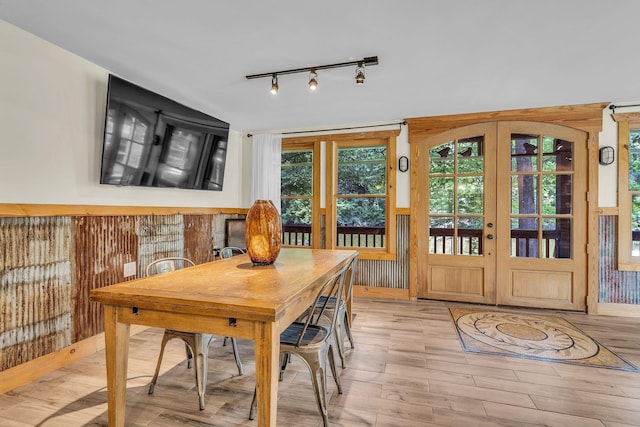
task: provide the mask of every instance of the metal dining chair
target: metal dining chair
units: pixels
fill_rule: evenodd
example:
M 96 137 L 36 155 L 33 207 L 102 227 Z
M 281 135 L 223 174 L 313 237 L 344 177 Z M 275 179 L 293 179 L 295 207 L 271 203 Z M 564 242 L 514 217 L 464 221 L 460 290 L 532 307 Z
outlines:
M 148 394 L 153 394 L 158 377 L 165 348 L 168 341 L 176 338 L 180 339 L 184 342 L 188 369 L 192 368 L 192 359 L 195 359 L 195 368 L 196 384 L 198 389 L 199 405 L 201 411 L 205 408 L 205 393 L 207 377 L 207 370 L 208 350 L 210 343 L 214 340 L 212 334 L 206 334 L 165 329 L 162 340 L 160 352 L 154 375 L 149 386 Z M 153 261 L 146 268 L 146 276 L 150 276 L 193 266 L 196 264 L 187 258 L 177 257 L 168 257 Z M 234 341 L 234 354 L 239 373 L 239 375 L 243 375 L 243 368 L 238 355 L 237 349 Z
M 229 258 L 237 254 L 243 254 L 247 252 L 243 249 L 239 247 L 229 246 L 225 246 L 227 247 L 223 247 L 220 251 L 220 257 L 224 259 Z
M 332 348 L 333 336 L 337 322 L 339 310 L 334 310 L 328 325 L 320 324 L 320 320 L 325 314 L 327 305 L 331 298 L 339 299 L 343 293 L 346 275 L 349 265 L 330 278 L 321 288 L 310 307 L 318 307 L 321 296 L 326 295 L 325 305 L 321 305 L 319 310 L 311 309 L 307 310 L 304 321 L 297 321 L 288 326 L 280 335 L 280 360 L 283 366 L 287 364 L 290 355 L 295 355 L 302 359 L 309 369 L 311 376 L 316 399 L 325 427 L 329 426 L 328 420 L 326 374 L 326 363 L 328 358 L 330 366 L 339 394 L 342 394 L 342 386 L 336 371 L 334 356 Z M 250 410 L 249 419 L 253 419 L 257 403 L 257 389 L 254 394 Z
M 352 349 L 355 349 L 355 342 L 350 327 L 351 320 L 347 308 L 348 301 L 351 299 L 357 266 L 358 260 L 358 255 L 355 256 L 345 273 L 344 295 L 339 299 L 337 304 L 338 314 L 335 334 L 336 344 L 341 362 L 342 368 L 345 368 L 345 357 L 344 342 L 345 336 L 348 338 Z M 333 312 L 336 308 L 336 298 L 330 298 L 327 300 L 327 296 L 321 296 L 316 306 L 316 310 L 321 310 L 324 306 L 324 315 L 329 319 L 333 316 Z

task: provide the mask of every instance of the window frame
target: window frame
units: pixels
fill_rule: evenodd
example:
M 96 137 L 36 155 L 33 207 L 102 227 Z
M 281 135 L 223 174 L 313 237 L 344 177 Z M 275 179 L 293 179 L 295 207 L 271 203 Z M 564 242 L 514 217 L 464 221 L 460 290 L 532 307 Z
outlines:
M 364 132 L 363 133 L 334 135 L 325 139 L 327 143 L 326 152 L 326 233 L 326 249 L 357 249 L 362 259 L 395 260 L 396 256 L 396 156 L 396 140 L 399 130 L 394 131 Z M 386 207 L 385 230 L 385 244 L 383 248 L 370 248 L 337 246 L 336 240 L 337 234 L 337 217 L 338 181 L 337 177 L 338 169 L 338 149 L 348 147 L 365 147 L 375 145 L 386 145 L 387 151 L 386 168 L 387 172 L 385 201 Z
M 618 237 L 618 270 L 633 271 L 640 271 L 640 256 L 633 256 L 631 251 L 632 243 L 632 235 L 631 222 L 632 212 L 631 199 L 633 195 L 640 195 L 640 191 L 629 191 L 629 138 L 631 129 L 640 129 L 640 112 L 633 113 L 620 113 L 611 115 L 618 125 Z
M 321 169 L 321 143 L 319 140 L 297 139 L 283 139 L 281 145 L 281 152 L 290 151 L 311 150 L 313 156 L 312 189 L 311 204 L 312 208 L 311 217 L 311 242 L 310 246 L 286 245 L 282 245 L 287 247 L 304 248 L 321 248 L 322 242 L 321 224 L 320 217 L 320 189 L 321 179 L 320 175 Z M 281 195 L 281 200 L 288 197 Z

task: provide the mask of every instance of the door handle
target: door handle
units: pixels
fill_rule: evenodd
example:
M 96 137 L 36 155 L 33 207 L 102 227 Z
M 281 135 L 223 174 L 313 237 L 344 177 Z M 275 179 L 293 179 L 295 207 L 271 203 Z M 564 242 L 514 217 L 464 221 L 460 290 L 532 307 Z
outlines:
M 489 234 L 486 236 L 488 240 L 492 240 L 494 239 L 494 235 L 493 234 Z

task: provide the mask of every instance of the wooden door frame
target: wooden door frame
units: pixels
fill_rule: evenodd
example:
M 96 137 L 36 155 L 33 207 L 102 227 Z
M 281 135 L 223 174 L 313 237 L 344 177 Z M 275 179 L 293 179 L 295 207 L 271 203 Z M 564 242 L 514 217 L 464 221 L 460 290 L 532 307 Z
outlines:
M 603 111 L 609 103 L 588 104 L 476 113 L 454 115 L 412 118 L 406 119 L 409 129 L 408 141 L 411 147 L 410 222 L 410 252 L 409 297 L 413 300 L 417 299 L 418 268 L 417 249 L 418 230 L 417 217 L 419 202 L 416 160 L 418 153 L 418 145 L 428 137 L 451 129 L 484 122 L 509 121 L 534 121 L 562 125 L 587 132 L 588 155 L 587 186 L 587 267 L 586 271 L 587 289 L 587 314 L 597 314 L 598 292 L 598 166 L 599 134 L 602 129 L 602 119 Z

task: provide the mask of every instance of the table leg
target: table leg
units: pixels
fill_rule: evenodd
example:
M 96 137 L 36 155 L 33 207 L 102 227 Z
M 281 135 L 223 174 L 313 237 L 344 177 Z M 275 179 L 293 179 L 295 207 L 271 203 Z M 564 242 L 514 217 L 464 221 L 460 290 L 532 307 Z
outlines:
M 279 334 L 271 323 L 262 323 L 257 326 L 255 345 L 256 376 L 258 427 L 276 427 L 278 392 L 279 368 L 279 361 L 280 339 Z
M 114 306 L 105 306 L 105 344 L 107 379 L 108 417 L 108 425 L 114 427 L 119 427 L 124 426 L 126 401 L 127 369 L 128 358 L 130 325 L 117 322 L 117 315 L 118 307 Z

